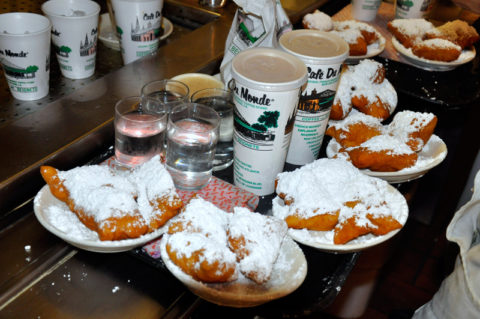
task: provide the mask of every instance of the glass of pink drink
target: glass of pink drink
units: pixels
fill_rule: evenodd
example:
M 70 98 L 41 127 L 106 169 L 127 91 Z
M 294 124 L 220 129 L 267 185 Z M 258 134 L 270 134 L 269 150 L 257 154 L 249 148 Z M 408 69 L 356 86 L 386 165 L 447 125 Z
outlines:
M 136 96 L 132 96 L 121 99 L 115 104 L 115 118 L 114 122 L 115 132 L 115 157 L 117 164 L 121 166 L 132 167 L 144 163 L 154 156 L 163 152 L 164 140 L 167 122 L 167 114 L 165 106 L 162 102 L 156 99 L 152 98 Z

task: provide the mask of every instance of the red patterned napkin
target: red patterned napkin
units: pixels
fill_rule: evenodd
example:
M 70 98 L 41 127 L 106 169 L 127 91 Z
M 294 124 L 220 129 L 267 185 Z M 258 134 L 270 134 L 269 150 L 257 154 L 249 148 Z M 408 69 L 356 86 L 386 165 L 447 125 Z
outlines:
M 257 208 L 259 201 L 259 197 L 256 195 L 231 184 L 213 176 L 208 185 L 197 191 L 191 191 L 177 190 L 178 195 L 179 195 L 185 204 L 189 199 L 195 195 L 199 196 L 208 201 L 214 204 L 218 207 L 228 212 L 232 212 L 234 207 L 246 207 L 253 211 Z M 160 238 L 159 238 L 143 246 L 143 250 L 152 257 L 156 259 L 160 257 L 160 249 L 159 244 Z M 111 167 L 115 166 L 115 161 L 114 157 L 111 157 L 104 162 Z

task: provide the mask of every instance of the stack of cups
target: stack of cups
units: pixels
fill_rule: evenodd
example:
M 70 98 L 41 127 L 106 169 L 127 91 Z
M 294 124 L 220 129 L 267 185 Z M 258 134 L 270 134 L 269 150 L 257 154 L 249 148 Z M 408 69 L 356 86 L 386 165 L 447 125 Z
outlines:
M 274 193 L 276 176 L 283 170 L 284 164 L 291 138 L 297 105 L 302 86 L 306 83 L 308 74 L 305 64 L 295 56 L 273 48 L 253 48 L 242 51 L 232 59 L 232 74 L 234 85 L 233 89 L 235 109 L 234 122 L 234 184 L 261 196 Z
M 283 50 L 299 58 L 306 64 L 308 71 L 308 80 L 307 85 L 303 90 L 299 100 L 298 109 L 295 120 L 292 139 L 286 160 L 287 164 L 302 165 L 312 162 L 318 158 L 319 152 L 321 146 L 340 77 L 342 65 L 349 53 L 349 44 L 340 37 L 330 33 L 314 30 L 296 30 L 283 34 L 279 40 L 280 46 Z
M 21 100 L 36 100 L 45 97 L 49 91 L 51 22 L 45 17 L 37 14 L 19 12 L 0 14 L 0 60 L 11 92 L 14 98 Z
M 89 0 L 49 0 L 42 5 L 42 10 L 52 23 L 52 41 L 62 75 L 71 79 L 82 79 L 87 78 L 93 75 L 95 70 L 98 32 L 98 26 L 100 7 L 96 2 Z
M 112 0 L 112 4 L 116 26 L 117 34 L 120 40 L 121 51 L 124 64 L 127 64 L 157 51 L 162 31 L 161 25 L 162 17 L 163 0 Z

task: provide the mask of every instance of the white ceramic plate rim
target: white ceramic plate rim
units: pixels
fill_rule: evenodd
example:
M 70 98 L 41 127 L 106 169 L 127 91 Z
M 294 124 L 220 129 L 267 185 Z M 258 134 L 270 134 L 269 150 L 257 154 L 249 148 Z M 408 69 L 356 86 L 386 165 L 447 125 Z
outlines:
M 308 246 L 324 251 L 329 252 L 346 253 L 357 252 L 366 249 L 384 242 L 396 235 L 401 229 L 397 229 L 390 232 L 385 235 L 379 236 L 369 235 L 362 236 L 356 239 L 354 243 L 351 242 L 343 245 L 339 245 L 321 242 L 315 239 L 316 236 L 320 236 L 326 232 L 319 231 L 303 230 L 292 229 L 290 228 L 287 233 L 296 241 Z M 403 203 L 398 208 L 398 212 L 401 217 L 398 221 L 404 226 L 408 217 L 408 206 L 402 194 L 397 189 L 387 183 L 388 187 L 387 189 L 402 200 L 396 201 Z M 277 197 L 272 200 L 283 206 L 283 200 Z M 310 236 L 310 238 L 301 235 L 306 231 Z M 362 238 L 369 238 L 366 240 L 362 242 Z M 275 217 L 275 210 L 273 214 Z M 374 236 L 374 239 L 370 238 Z
M 411 49 L 406 48 L 394 37 L 392 37 L 392 43 L 394 47 L 399 53 L 405 57 L 411 62 L 420 67 L 427 69 L 442 71 L 443 70 L 450 70 L 456 67 L 469 62 L 475 58 L 476 52 L 475 47 L 472 46 L 472 49 L 468 50 L 463 50 L 461 54 L 457 60 L 449 62 L 437 61 L 425 59 L 417 56 L 412 53 Z
M 85 240 L 70 236 L 69 234 L 62 231 L 51 224 L 46 216 L 46 210 L 49 206 L 54 205 L 59 206 L 65 209 L 69 208 L 62 202 L 53 196 L 48 185 L 44 185 L 37 194 L 34 201 L 34 213 L 40 224 L 53 234 L 76 247 L 86 250 L 96 252 L 102 252 L 106 253 L 113 252 L 120 252 L 127 251 L 147 243 L 163 234 L 165 230 L 163 227 L 153 232 L 134 239 L 128 239 L 116 241 Z
M 441 163 L 445 158 L 448 152 L 446 145 L 441 138 L 433 134 L 427 144 L 429 146 L 434 146 L 436 147 L 430 151 L 435 155 L 431 162 L 424 166 L 420 166 L 414 170 L 412 169 L 407 169 L 394 172 L 381 172 L 371 171 L 367 169 L 361 170 L 364 174 L 374 177 L 377 177 L 385 180 L 391 183 L 400 183 L 410 181 L 421 177 L 428 171 Z M 326 148 L 327 157 L 332 158 L 338 151 L 340 145 L 332 138 Z M 422 150 L 419 154 L 419 156 L 427 156 L 426 151 Z
M 240 282 L 235 281 L 228 283 L 203 283 L 194 279 L 189 275 L 185 273 L 175 264 L 170 259 L 166 250 L 166 245 L 169 235 L 165 233 L 160 242 L 161 258 L 171 273 L 184 284 L 194 293 L 198 296 L 213 303 L 224 306 L 239 307 L 250 307 L 259 305 L 287 295 L 296 290 L 303 282 L 307 273 L 307 262 L 302 250 L 289 236 L 285 237 L 280 250 L 280 254 L 293 254 L 296 262 L 291 265 L 296 267 L 287 270 L 283 273 L 276 273 L 284 278 L 290 273 L 300 273 L 284 281 L 283 285 L 277 286 L 270 286 L 270 280 L 263 284 L 256 284 L 252 281 Z M 245 293 L 240 293 L 237 291 L 225 291 L 228 287 L 233 285 L 237 285 L 241 288 L 245 287 Z M 274 268 L 274 272 L 279 270 Z

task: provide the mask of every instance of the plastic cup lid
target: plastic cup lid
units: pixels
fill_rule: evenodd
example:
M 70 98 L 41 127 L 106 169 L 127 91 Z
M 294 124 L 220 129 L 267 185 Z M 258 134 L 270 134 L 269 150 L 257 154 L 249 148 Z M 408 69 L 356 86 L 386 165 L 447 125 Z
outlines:
M 234 80 L 246 86 L 260 90 L 271 91 L 287 91 L 299 88 L 307 81 L 308 74 L 306 66 L 304 62 L 298 58 L 290 54 L 277 49 L 269 48 L 253 48 L 242 51 L 232 59 L 232 76 Z
M 302 30 L 296 30 L 288 32 L 282 35 L 279 40 L 280 47 L 287 52 L 299 57 L 301 60 L 311 64 L 329 64 L 342 63 L 349 56 L 349 46 L 347 42 L 339 36 L 331 33 L 317 30 L 306 29 Z

